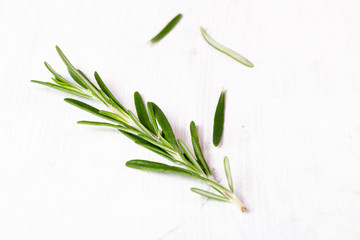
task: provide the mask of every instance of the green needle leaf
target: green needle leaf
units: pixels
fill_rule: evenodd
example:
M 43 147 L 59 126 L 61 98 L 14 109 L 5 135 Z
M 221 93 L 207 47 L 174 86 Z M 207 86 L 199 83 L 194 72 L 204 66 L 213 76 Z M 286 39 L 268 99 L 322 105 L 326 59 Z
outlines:
M 150 121 L 149 116 L 147 112 L 146 108 L 142 99 L 141 95 L 136 91 L 134 94 L 134 101 L 138 117 L 140 121 L 147 129 L 156 134 L 155 130 L 152 125 Z
M 184 142 L 179 139 L 178 138 L 178 142 L 180 147 L 184 153 L 187 158 L 188 158 L 195 168 L 201 171 L 202 173 L 203 171 L 203 170 L 193 155 L 185 144 Z
M 143 140 L 139 141 L 135 141 L 135 143 L 148 149 L 152 151 L 169 160 L 173 162 L 175 162 L 173 158 L 167 153 L 160 148 L 150 143 Z
M 123 122 L 121 122 L 118 120 L 100 113 L 99 109 L 93 107 L 85 103 L 74 99 L 69 98 L 65 98 L 64 101 L 83 110 L 93 114 L 97 116 L 105 119 L 111 121 L 121 124 L 123 124 Z
M 167 165 L 162 163 L 155 162 L 144 160 L 131 160 L 127 162 L 126 161 L 126 166 L 132 168 L 136 169 L 152 171 L 156 171 L 168 173 L 172 173 L 184 175 L 194 178 L 198 179 L 211 185 L 212 186 L 214 186 L 219 189 L 226 191 L 228 191 L 227 189 L 216 183 L 192 171 L 182 168 L 174 166 Z
M 192 191 L 196 193 L 205 197 L 220 201 L 228 202 L 229 200 L 228 198 L 221 196 L 215 194 L 201 189 L 195 188 L 191 188 L 191 192 Z
M 48 82 L 43 82 L 35 80 L 31 80 L 31 82 L 35 83 L 49 87 L 62 91 L 76 95 L 81 97 L 88 98 L 92 98 L 92 96 L 87 95 L 83 93 L 76 91 L 78 90 L 67 86 L 62 86 L 58 85 Z
M 224 162 L 224 167 L 228 183 L 229 187 L 232 192 L 234 192 L 233 185 L 233 180 L 232 178 L 230 166 L 228 157 L 226 156 L 225 155 Z
M 182 17 L 182 14 L 179 14 L 173 18 L 156 36 L 149 41 L 153 44 L 159 41 L 163 38 L 175 27 Z
M 222 45 L 210 37 L 203 28 L 203 27 L 200 26 L 200 30 L 203 37 L 207 43 L 213 47 L 221 52 L 222 52 L 239 62 L 248 67 L 254 67 L 254 65 L 248 60 L 242 56 L 238 53 Z
M 192 121 L 190 125 L 190 129 L 192 141 L 193 148 L 196 156 L 199 162 L 206 174 L 211 176 L 212 174 L 212 173 L 204 157 L 201 149 L 197 131 L 194 121 Z
M 143 170 L 154 171 L 156 171 L 170 173 L 174 173 L 188 176 L 200 179 L 202 179 L 202 177 L 196 173 L 192 171 L 182 168 L 174 166 L 167 165 L 162 163 L 155 162 L 144 160 L 131 160 L 125 163 L 127 167 Z
M 225 101 L 225 91 L 222 91 L 218 101 L 214 118 L 213 133 L 213 142 L 214 146 L 218 146 L 221 140 L 223 132 L 224 122 Z
M 154 132 L 157 136 L 161 136 L 160 135 L 158 127 L 155 116 L 152 104 L 150 103 L 152 102 L 148 102 L 147 105 L 150 121 L 153 127 L 155 132 Z
M 67 67 L 70 74 L 77 83 L 85 88 L 90 90 L 94 96 L 104 103 L 106 106 L 106 101 L 100 93 L 98 89 L 94 86 L 92 82 L 90 81 L 79 72 L 71 63 L 58 46 L 56 46 L 56 49 L 59 55 Z
M 73 88 L 81 89 L 80 88 L 80 87 L 74 84 L 67 80 L 59 74 L 46 62 L 44 62 L 44 64 L 49 71 L 53 74 L 56 80 L 53 79 L 54 81 L 58 83 L 57 81 L 63 82 L 62 83 L 63 86 L 65 84 Z
M 79 121 L 76 123 L 85 125 L 100 126 L 109 127 L 118 129 L 119 126 L 113 124 L 102 122 L 86 121 Z
M 102 80 L 97 72 L 95 72 L 94 75 L 97 82 L 99 86 L 106 95 L 110 99 L 119 107 L 123 110 L 126 111 L 126 108 L 116 99 L 112 93 L 107 87 Z
M 155 117 L 161 128 L 164 135 L 164 137 L 171 145 L 175 150 L 179 150 L 175 136 L 170 124 L 167 119 L 165 115 L 162 111 L 155 103 L 151 103 L 152 105 L 155 116 Z
M 99 115 L 99 111 L 98 109 L 91 106 L 83 102 L 73 99 L 69 98 L 65 98 L 64 101 L 75 106 L 79 108 L 95 115 Z

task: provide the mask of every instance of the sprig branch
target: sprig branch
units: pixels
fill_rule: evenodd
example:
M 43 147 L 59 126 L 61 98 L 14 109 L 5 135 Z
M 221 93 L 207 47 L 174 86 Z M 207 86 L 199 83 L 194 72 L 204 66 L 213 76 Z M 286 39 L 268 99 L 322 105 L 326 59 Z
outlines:
M 234 203 L 238 207 L 244 212 L 246 208 L 234 193 L 229 162 L 226 156 L 224 160 L 224 166 L 230 190 L 219 184 L 215 179 L 212 172 L 205 159 L 202 152 L 195 123 L 191 122 L 190 127 L 191 137 L 194 153 L 191 152 L 184 142 L 176 138 L 171 126 L 164 113 L 155 103 L 149 102 L 145 105 L 139 93 L 135 91 L 134 98 L 137 116 L 121 104 L 107 87 L 97 72 L 94 74 L 98 87 L 94 84 L 79 70 L 74 67 L 60 49 L 56 46 L 56 50 L 67 67 L 69 72 L 75 83 L 69 81 L 53 70 L 51 66 L 45 62 L 45 66 L 55 76 L 52 79 L 55 83 L 32 80 L 33 82 L 76 95 L 84 98 L 100 100 L 110 111 L 100 110 L 81 101 L 66 97 L 65 101 L 81 109 L 107 120 L 108 122 L 79 121 L 78 124 L 92 125 L 97 126 L 108 127 L 116 129 L 139 145 L 144 147 L 160 155 L 179 166 L 173 166 L 161 163 L 144 160 L 131 160 L 126 163 L 127 167 L 144 170 L 180 174 L 197 179 L 207 184 L 217 191 L 220 195 L 196 188 L 190 189 L 194 192 L 203 196 L 217 200 Z

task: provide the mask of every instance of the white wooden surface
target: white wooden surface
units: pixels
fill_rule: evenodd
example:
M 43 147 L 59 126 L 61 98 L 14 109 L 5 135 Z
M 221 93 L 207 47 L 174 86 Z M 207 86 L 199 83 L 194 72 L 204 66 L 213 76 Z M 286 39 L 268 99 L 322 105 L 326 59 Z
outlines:
M 0 5 L 0 110 L 0 240 L 34 239 L 38 240 L 83 239 L 234 239 L 249 240 L 360 239 L 360 65 L 359 0 L 327 0 L 177 1 L 158 0 L 146 1 L 44 1 L 19 1 L 1 0 Z M 69 95 L 29 83 L 31 79 L 50 81 L 50 75 L 42 64 L 45 59 L 60 73 L 67 74 L 54 48 L 58 44 L 76 66 L 89 75 L 96 69 L 123 103 L 133 109 L 132 93 L 138 89 L 147 101 L 154 101 L 166 112 L 178 137 L 189 143 L 188 125 L 192 119 L 198 124 L 205 154 L 220 180 L 224 182 L 222 159 L 225 154 L 230 157 L 236 190 L 249 209 L 245 215 L 230 205 L 207 200 L 190 192 L 190 186 L 204 187 L 201 183 L 184 178 L 128 169 L 124 165 L 126 160 L 137 158 L 162 161 L 159 157 L 135 145 L 115 131 L 76 125 L 77 120 L 97 119 L 61 101 Z M 218 96 L 223 86 L 227 91 L 226 123 L 222 147 L 215 149 L 211 144 L 212 120 Z M 255 65 L 255 69 L 249 69 L 213 49 L 204 42 L 198 30 L 202 24 L 211 36 L 249 58 Z M 145 43 L 180 11 L 184 16 L 179 25 L 158 45 L 150 47 Z

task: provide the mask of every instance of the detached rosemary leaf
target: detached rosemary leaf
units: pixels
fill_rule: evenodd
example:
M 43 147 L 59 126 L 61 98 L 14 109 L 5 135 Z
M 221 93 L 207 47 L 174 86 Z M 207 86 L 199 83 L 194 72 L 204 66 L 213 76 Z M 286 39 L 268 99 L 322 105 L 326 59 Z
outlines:
M 229 200 L 228 198 L 221 196 L 215 194 L 201 189 L 195 188 L 191 188 L 191 192 L 192 191 L 196 193 L 205 197 L 220 201 L 228 202 Z
M 175 136 L 171 126 L 167 119 L 165 115 L 162 111 L 155 103 L 151 103 L 152 105 L 155 117 L 161 128 L 164 135 L 164 137 L 171 145 L 175 150 L 179 150 Z
M 233 180 L 232 178 L 230 166 L 228 157 L 226 155 L 224 158 L 224 167 L 228 183 L 229 187 L 232 192 L 234 192 L 233 185 Z
M 31 80 L 31 82 L 35 83 L 49 87 L 59 90 L 76 95 L 81 97 L 88 98 L 92 98 L 92 96 L 87 95 L 83 93 L 77 91 L 77 90 L 67 86 L 62 86 L 58 85 L 48 82 L 43 82 L 35 80 Z
M 218 146 L 220 142 L 222 137 L 224 124 L 225 98 L 225 91 L 222 91 L 219 98 L 214 118 L 213 133 L 213 142 L 214 146 Z
M 134 94 L 134 101 L 136 109 L 137 114 L 140 121 L 146 128 L 155 134 L 156 134 L 155 130 L 152 125 L 150 121 L 149 116 L 147 112 L 146 108 L 142 99 L 141 95 L 136 91 Z
M 210 37 L 203 28 L 203 27 L 200 26 L 200 30 L 203 37 L 207 43 L 216 49 L 223 53 L 224 53 L 237 61 L 248 67 L 254 67 L 254 65 L 248 60 L 242 56 L 238 53 L 222 45 Z
M 156 36 L 149 41 L 153 44 L 159 41 L 163 38 L 175 27 L 182 17 L 182 14 L 179 14 L 173 18 Z
M 195 154 L 199 162 L 206 174 L 211 176 L 212 174 L 212 173 L 204 157 L 201 149 L 197 131 L 194 121 L 193 120 L 190 124 L 190 129 L 193 147 Z

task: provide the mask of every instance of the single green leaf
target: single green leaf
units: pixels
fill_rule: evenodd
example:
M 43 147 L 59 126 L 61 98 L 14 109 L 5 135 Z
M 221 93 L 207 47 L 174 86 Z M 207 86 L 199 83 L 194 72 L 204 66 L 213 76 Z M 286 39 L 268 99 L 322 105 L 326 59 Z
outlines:
M 152 125 L 150 121 L 149 116 L 143 101 L 141 96 L 137 90 L 134 94 L 134 101 L 138 117 L 139 121 L 149 130 L 155 134 L 156 134 L 155 130 Z
M 114 113 L 108 111 L 100 110 L 99 113 L 103 115 L 105 115 L 112 118 L 117 120 L 123 123 L 127 123 L 125 122 L 127 121 L 118 115 Z
M 169 173 L 173 173 L 187 176 L 203 180 L 204 178 L 194 172 L 180 167 L 172 166 L 161 163 L 144 160 L 131 160 L 125 163 L 127 167 L 143 170 L 154 171 L 156 171 Z
M 248 67 L 254 67 L 254 65 L 248 60 L 242 56 L 238 53 L 222 45 L 209 36 L 206 32 L 201 26 L 200 29 L 200 30 L 203 37 L 207 43 L 216 49 L 223 53 L 224 53 L 237 61 Z
M 136 134 L 132 134 L 121 130 L 118 130 L 127 137 L 132 140 L 137 144 L 142 146 L 154 152 L 155 152 L 164 157 L 175 163 L 177 163 L 181 164 L 182 163 L 178 161 L 173 159 L 166 150 L 161 147 L 161 144 L 150 140 L 147 138 L 143 138 L 144 136 Z
M 222 91 L 219 98 L 214 118 L 213 133 L 213 142 L 214 146 L 218 146 L 221 140 L 223 132 L 224 124 L 225 104 L 225 91 Z
M 148 102 L 147 105 L 150 121 L 153 127 L 155 132 L 154 132 L 157 136 L 161 135 L 158 133 L 161 131 L 159 131 L 155 116 L 152 104 L 150 103 L 152 102 Z
M 65 98 L 64 101 L 75 106 L 79 108 L 95 115 L 99 115 L 99 111 L 98 109 L 87 104 L 83 102 L 73 99 L 69 98 Z
M 117 128 L 120 126 L 112 124 L 103 122 L 86 121 L 79 121 L 76 123 L 84 125 L 101 126 L 108 127 L 119 129 Z
M 70 75 L 76 83 L 77 83 L 82 87 L 86 89 L 90 89 L 89 88 L 86 84 L 87 83 L 84 83 L 81 77 L 77 74 L 69 67 L 68 66 L 68 71 Z
M 154 44 L 155 43 L 159 41 L 163 38 L 175 27 L 182 17 L 182 14 L 179 14 L 173 18 L 156 36 L 149 41 Z
M 157 141 L 152 138 L 151 138 L 144 134 L 140 133 L 139 135 L 138 133 L 138 137 L 140 137 L 146 141 L 158 147 L 159 147 L 165 151 L 169 153 L 174 154 L 176 153 L 173 149 Z
M 156 162 L 149 161 L 145 160 L 131 160 L 125 163 L 127 167 L 143 170 L 154 171 L 156 171 L 170 173 L 174 173 L 188 176 L 194 178 L 198 179 L 212 186 L 225 191 L 229 191 L 229 190 L 218 184 L 206 178 L 201 176 L 195 172 L 182 168 L 168 165 Z
M 116 125 L 107 123 L 100 122 L 88 121 L 79 121 L 76 123 L 80 124 L 89 125 L 99 126 L 110 127 L 115 128 L 121 131 L 127 132 L 127 133 L 135 135 L 139 134 L 139 133 L 136 129 L 125 127 L 120 125 Z
M 80 75 L 86 79 L 87 81 L 91 81 L 89 79 L 85 74 L 86 73 L 84 73 L 79 69 L 76 70 L 80 73 Z
M 165 115 L 162 111 L 155 103 L 151 103 L 152 105 L 155 116 L 155 117 L 161 128 L 164 135 L 164 137 L 171 145 L 175 150 L 179 150 L 175 136 L 170 124 Z
M 133 121 L 139 128 L 140 129 L 145 133 L 150 136 L 153 134 L 138 120 L 134 113 L 131 112 L 133 111 L 127 110 L 127 112 L 129 116 Z
M 178 143 L 180 147 L 189 161 L 193 164 L 194 167 L 202 172 L 203 172 L 203 170 L 199 164 L 196 159 L 185 144 L 186 143 L 182 142 L 179 138 L 178 141 Z
M 103 98 L 99 92 L 99 90 L 95 87 L 91 81 L 90 81 L 79 72 L 71 63 L 58 46 L 56 46 L 56 49 L 59 55 L 67 67 L 69 72 L 72 77 L 77 83 L 85 88 L 90 90 L 94 96 L 104 103 L 106 106 L 106 99 Z
M 59 74 L 46 62 L 44 62 L 44 64 L 48 70 L 52 73 L 57 81 L 56 81 L 53 79 L 56 83 L 58 81 L 62 82 L 62 85 L 67 85 L 73 88 L 79 89 L 80 91 L 80 87 L 78 85 L 74 84 L 63 77 Z
M 135 143 L 144 147 L 152 151 L 169 160 L 173 162 L 176 162 L 169 154 L 160 148 L 140 138 L 142 140 L 135 141 Z
M 192 191 L 196 193 L 205 197 L 220 201 L 228 202 L 229 200 L 228 198 L 221 196 L 215 194 L 201 189 L 195 188 L 191 188 L 191 192 Z
M 103 118 L 107 120 L 121 124 L 124 124 L 118 120 L 100 113 L 99 109 L 93 107 L 85 103 L 74 99 L 69 98 L 65 98 L 64 101 L 83 110 L 93 114 L 99 117 Z
M 71 88 L 67 83 L 57 79 L 53 77 L 51 79 L 57 84 L 60 86 L 69 87 Z
M 190 129 L 192 141 L 192 143 L 194 151 L 199 163 L 202 167 L 206 174 L 211 176 L 212 174 L 212 173 L 204 157 L 201 149 L 197 131 L 195 124 L 193 120 L 190 124 Z
M 226 155 L 224 158 L 224 167 L 228 183 L 229 187 L 232 192 L 234 192 L 233 185 L 233 180 L 232 178 L 230 166 L 228 157 Z
M 107 96 L 110 99 L 120 108 L 125 111 L 126 111 L 126 108 L 116 99 L 112 93 L 107 87 L 97 72 L 95 72 L 94 75 L 97 82 L 99 86 L 102 90 Z
M 58 85 L 48 82 L 43 82 L 35 80 L 31 80 L 31 82 L 35 83 L 49 87 L 62 91 L 76 95 L 81 97 L 88 98 L 92 98 L 92 96 L 87 95 L 81 92 L 79 92 L 75 89 L 71 88 L 67 86 L 62 86 Z

